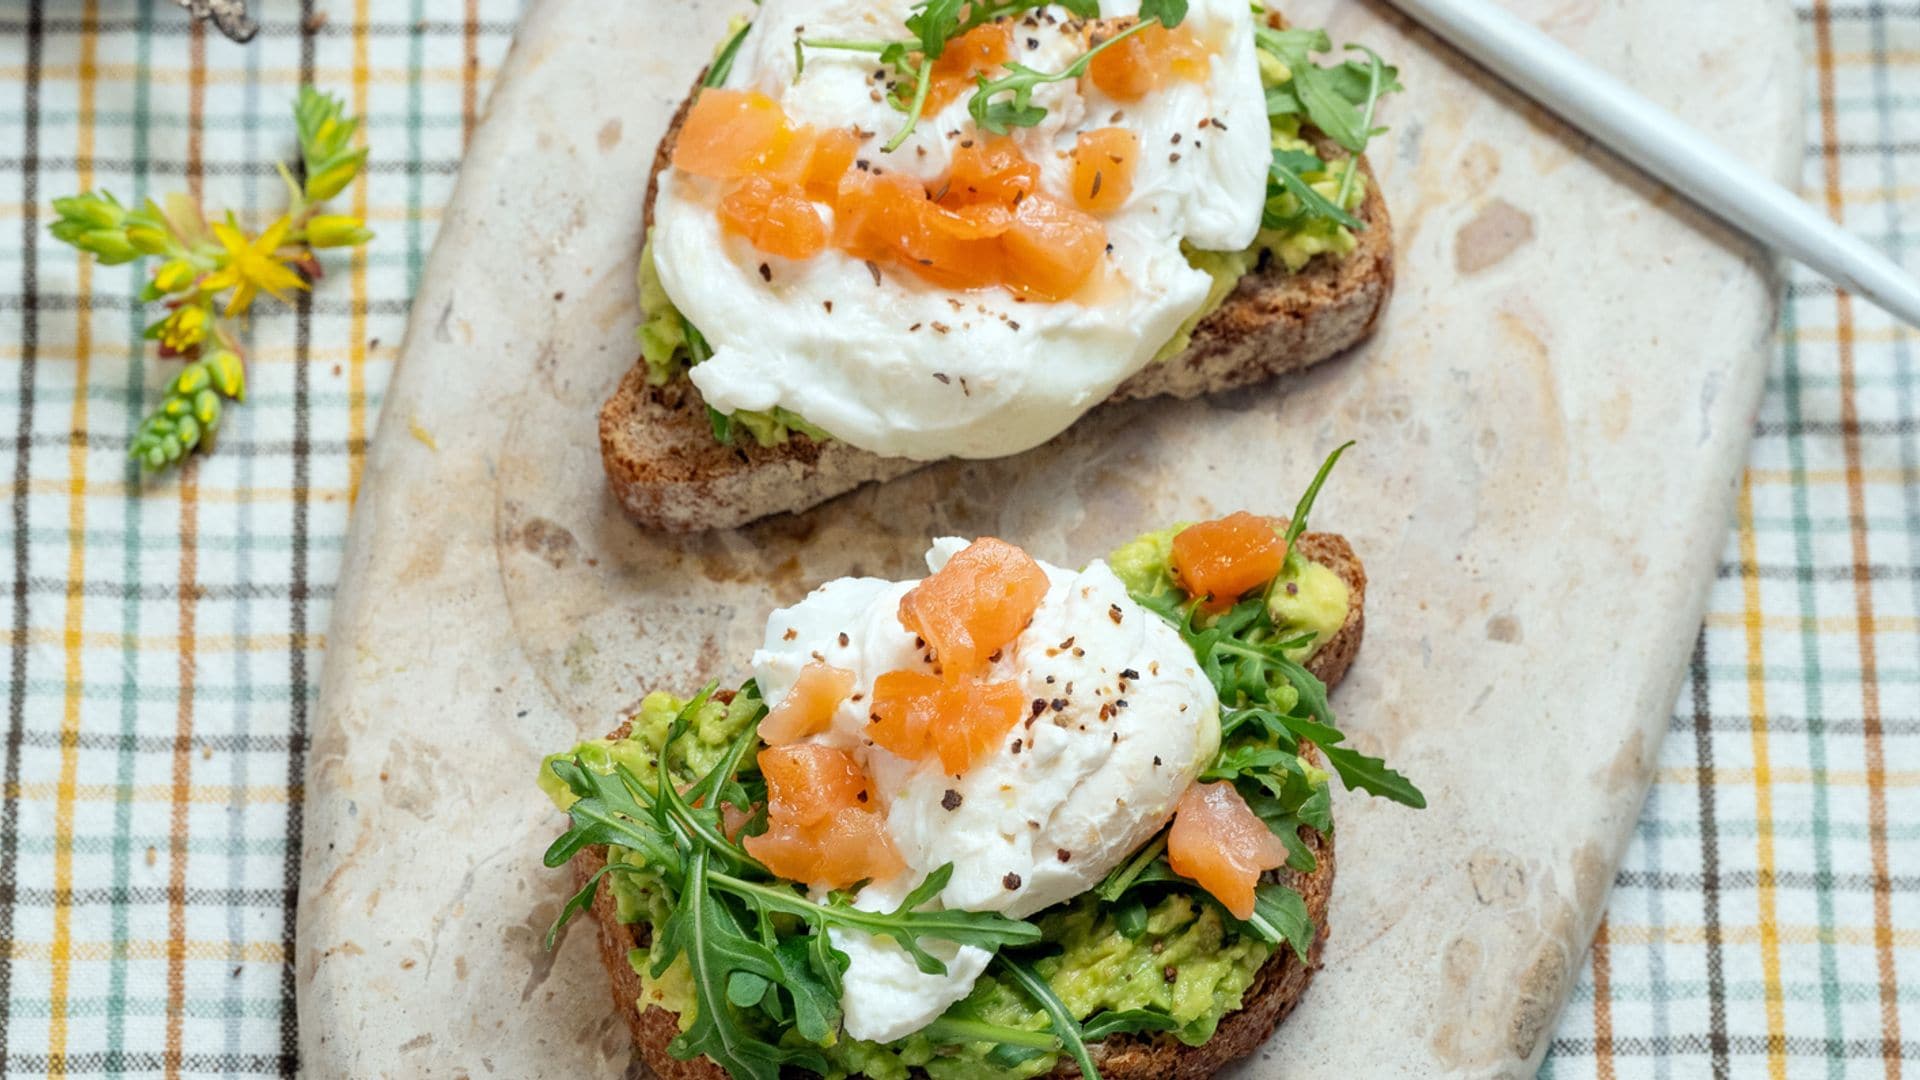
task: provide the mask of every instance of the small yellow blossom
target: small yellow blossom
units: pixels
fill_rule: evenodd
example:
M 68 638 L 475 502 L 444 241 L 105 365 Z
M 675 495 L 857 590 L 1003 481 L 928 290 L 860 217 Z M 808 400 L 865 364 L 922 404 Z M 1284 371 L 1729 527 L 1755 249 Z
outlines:
M 200 344 L 206 337 L 209 320 L 209 308 L 197 303 L 188 303 L 176 308 L 167 316 L 149 329 L 149 336 L 157 338 L 164 349 L 177 354 L 184 354 Z
M 231 287 L 233 291 L 224 310 L 226 316 L 231 317 L 246 311 L 259 291 L 265 291 L 283 302 L 287 302 L 286 289 L 309 289 L 308 283 L 287 266 L 278 252 L 290 228 L 289 218 L 282 216 L 250 243 L 229 215 L 229 221 L 213 225 L 213 232 L 227 254 L 226 264 L 202 280 L 201 288 L 210 294 Z

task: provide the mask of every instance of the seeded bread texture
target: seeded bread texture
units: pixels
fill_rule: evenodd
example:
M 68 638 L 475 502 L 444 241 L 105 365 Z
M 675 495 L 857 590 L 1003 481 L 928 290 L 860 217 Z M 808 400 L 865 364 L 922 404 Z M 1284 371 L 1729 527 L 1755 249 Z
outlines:
M 1223 1018 L 1213 1038 L 1201 1046 L 1187 1046 L 1168 1034 L 1123 1034 L 1090 1046 L 1104 1080 L 1201 1080 L 1232 1061 L 1251 1055 L 1297 1004 L 1318 967 L 1328 931 L 1328 909 L 1334 874 L 1333 838 L 1303 828 L 1302 834 L 1319 862 L 1311 875 L 1281 869 L 1275 877 L 1301 893 L 1317 933 L 1306 963 L 1283 946 L 1257 971 L 1254 983 L 1244 994 L 1242 1007 Z M 674 1059 L 665 1048 L 679 1032 L 677 1013 L 642 1000 L 643 987 L 627 958 L 630 950 L 645 943 L 650 929 L 644 924 L 622 924 L 616 921 L 611 889 L 600 889 L 591 908 L 601 960 L 609 975 L 613 1006 L 628 1024 L 639 1058 L 659 1080 L 729 1080 L 725 1071 L 708 1058 Z M 1301 556 L 1334 570 L 1347 584 L 1350 596 L 1346 621 L 1306 666 L 1330 688 L 1338 684 L 1352 663 L 1363 637 L 1366 577 L 1363 565 L 1343 536 L 1308 532 L 1295 541 Z M 605 847 L 583 849 L 571 863 L 577 889 L 605 863 Z M 1046 1080 L 1067 1080 L 1081 1075 L 1076 1064 L 1064 1060 Z M 624 737 L 631 726 L 625 723 L 609 737 Z M 795 1071 L 796 1078 L 812 1075 Z
M 909 459 L 879 456 L 838 441 L 818 441 L 797 433 L 781 445 L 762 447 L 744 435 L 729 447 L 713 438 L 699 391 L 684 377 L 659 387 L 648 385 L 646 363 L 636 362 L 600 410 L 599 433 L 603 463 L 611 488 L 625 512 L 643 526 L 667 532 L 694 532 L 736 527 L 773 514 L 804 510 L 867 483 L 899 477 L 927 464 Z M 1318 257 L 1296 274 L 1275 263 L 1247 273 L 1216 311 L 1198 323 L 1187 350 L 1152 364 L 1118 385 L 1108 403 L 1160 396 L 1185 398 L 1247 386 L 1327 360 L 1368 337 L 1377 323 L 1393 286 L 1392 228 L 1386 204 L 1365 157 L 1359 161 L 1368 194 L 1356 214 L 1368 227 L 1356 234 L 1357 248 L 1343 258 Z M 692 102 L 691 95 L 680 106 L 656 152 L 646 194 L 644 223 L 650 230 L 659 178 Z M 1331 157 L 1337 149 L 1326 143 L 1320 150 Z

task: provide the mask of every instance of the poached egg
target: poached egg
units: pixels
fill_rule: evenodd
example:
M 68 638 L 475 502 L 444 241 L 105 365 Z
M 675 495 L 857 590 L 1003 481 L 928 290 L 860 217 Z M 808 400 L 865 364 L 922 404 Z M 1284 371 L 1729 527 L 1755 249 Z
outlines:
M 900 600 L 917 582 L 845 577 L 822 585 L 797 605 L 774 612 L 751 666 L 766 702 L 777 706 L 808 663 L 819 661 L 854 673 L 853 689 L 836 710 L 830 728 L 809 740 L 848 751 L 864 766 L 906 869 L 893 879 L 868 883 L 855 902 L 868 910 L 890 910 L 933 870 L 952 862 L 953 875 L 934 901 L 939 907 L 1025 916 L 1085 892 L 1168 822 L 1182 794 L 1219 747 L 1218 696 L 1175 629 L 1133 601 L 1104 561 L 1077 572 L 1040 562 L 1050 585 L 1024 632 L 989 668 L 992 679 L 1016 681 L 1032 706 L 1000 746 L 959 776 L 944 773 L 937 757 L 907 761 L 870 742 L 865 736 L 874 681 L 889 670 L 931 671 L 922 647 L 898 619 Z M 945 975 L 924 974 L 893 940 L 834 929 L 832 942 L 851 958 L 842 997 L 847 1032 L 856 1038 L 890 1042 L 924 1026 L 966 995 L 991 958 L 986 950 L 939 941 L 924 944 L 949 967 Z M 929 569 L 936 572 L 967 542 L 943 537 L 927 553 Z
M 876 453 L 916 459 L 1004 456 L 1048 441 L 1142 367 L 1206 301 L 1211 277 L 1188 263 L 1181 243 L 1205 250 L 1242 250 L 1256 238 L 1266 193 L 1269 129 L 1254 45 L 1253 17 L 1245 0 L 1193 0 L 1183 24 L 1209 51 L 1204 77 L 1176 80 L 1136 101 L 1114 101 L 1085 78 L 1040 85 L 1032 98 L 1047 114 L 1037 126 L 1011 129 L 1011 136 L 1041 171 L 1041 189 L 1063 199 L 1070 188 L 1074 140 L 1088 129 L 1118 125 L 1136 134 L 1141 148 L 1129 197 L 1102 219 L 1110 246 L 1100 281 L 1069 300 L 1023 302 L 997 287 L 956 292 L 830 249 L 800 261 L 766 255 L 718 220 L 722 185 L 669 167 L 660 176 L 652 240 L 661 283 L 675 305 L 706 336 L 713 355 L 689 374 L 708 403 L 724 412 L 786 408 L 851 445 Z M 859 152 L 874 165 L 935 185 L 950 171 L 955 147 L 981 134 L 970 119 L 966 94 L 916 123 L 913 133 L 890 154 L 880 147 L 906 118 L 875 91 L 872 54 L 808 48 L 803 69 L 796 60 L 795 38 L 902 40 L 913 0 L 764 0 L 723 85 L 766 94 L 795 122 L 874 133 Z M 1017 24 L 1011 60 L 1045 72 L 1065 69 L 1086 49 L 1086 35 L 1060 8 L 1045 8 Z M 1139 0 L 1102 0 L 1103 17 L 1133 16 Z

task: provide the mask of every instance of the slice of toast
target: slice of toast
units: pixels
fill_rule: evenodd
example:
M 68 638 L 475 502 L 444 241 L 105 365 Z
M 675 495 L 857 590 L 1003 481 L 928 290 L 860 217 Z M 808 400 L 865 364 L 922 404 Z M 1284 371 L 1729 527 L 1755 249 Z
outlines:
M 876 455 L 837 441 L 817 441 L 796 432 L 785 444 L 763 448 L 744 435 L 728 447 L 714 439 L 698 389 L 684 377 L 661 387 L 649 386 L 645 362 L 637 362 L 600 410 L 599 431 L 604 469 L 620 505 L 637 522 L 661 531 L 692 532 L 735 527 L 772 514 L 803 510 L 869 482 L 895 478 L 928 463 Z M 1317 257 L 1296 274 L 1277 264 L 1256 267 L 1239 282 L 1220 307 L 1198 323 L 1186 351 L 1146 367 L 1119 385 L 1108 402 L 1167 395 L 1183 399 L 1249 385 L 1326 360 L 1368 337 L 1383 310 L 1393 283 L 1392 229 L 1385 201 L 1365 157 L 1360 158 L 1368 195 L 1356 214 L 1368 227 L 1356 234 L 1357 248 L 1343 258 Z M 650 230 L 658 182 L 692 102 L 691 94 L 682 103 L 657 149 L 646 193 L 644 224 Z M 1330 159 L 1341 153 L 1328 141 L 1318 149 Z
M 1302 836 L 1315 855 L 1318 865 L 1311 875 L 1279 870 L 1276 878 L 1301 894 L 1317 934 L 1305 963 L 1286 947 L 1278 948 L 1258 972 L 1239 1009 L 1223 1017 L 1211 1041 L 1191 1047 L 1166 1034 L 1122 1034 L 1091 1045 L 1090 1049 L 1104 1080 L 1202 1080 L 1232 1061 L 1252 1054 L 1295 1007 L 1318 966 L 1328 931 L 1328 906 L 1335 872 L 1333 838 L 1303 827 Z M 628 1025 L 639 1059 L 661 1080 L 730 1080 L 724 1070 L 709 1058 L 675 1059 L 666 1048 L 679 1031 L 677 1014 L 656 1004 L 642 1002 L 642 982 L 627 960 L 630 949 L 647 944 L 650 926 L 617 922 L 611 889 L 601 888 L 591 906 L 601 960 L 609 975 L 613 1006 Z M 1309 532 L 1297 538 L 1296 547 L 1303 557 L 1336 571 L 1348 586 L 1350 595 L 1347 617 L 1338 631 L 1306 664 L 1330 689 L 1340 682 L 1356 655 L 1364 633 L 1365 569 L 1343 536 Z M 583 849 L 571 863 L 577 889 L 605 863 L 605 847 Z M 1067 1080 L 1081 1075 L 1076 1064 L 1064 1059 L 1045 1080 Z M 625 737 L 631 722 L 613 731 L 611 738 Z

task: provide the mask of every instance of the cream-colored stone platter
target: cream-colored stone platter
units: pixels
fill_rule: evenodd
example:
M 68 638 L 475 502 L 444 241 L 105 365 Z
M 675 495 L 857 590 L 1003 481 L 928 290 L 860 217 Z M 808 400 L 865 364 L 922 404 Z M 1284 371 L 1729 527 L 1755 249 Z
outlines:
M 1349 535 L 1371 574 L 1366 647 L 1335 702 L 1350 733 L 1424 786 L 1432 805 L 1420 814 L 1358 795 L 1337 799 L 1340 863 L 1326 964 L 1297 1012 L 1245 1070 L 1245 1076 L 1527 1075 L 1543 1054 L 1639 808 L 1700 614 L 1769 354 L 1776 284 L 1767 260 L 1483 76 L 1378 5 L 1296 0 L 1290 17 L 1375 46 L 1401 65 L 1409 92 L 1390 100 L 1374 155 L 1398 231 L 1398 292 L 1373 342 L 1300 378 L 1211 400 L 1104 410 L 1044 449 L 1010 460 L 948 465 L 738 532 L 688 538 L 647 535 L 624 520 L 602 486 L 595 409 L 636 354 L 633 276 L 646 167 L 671 109 L 742 0 L 548 1 L 532 5 L 470 151 L 417 298 L 402 363 L 370 456 L 333 618 L 306 793 L 297 968 L 302 1047 L 311 1076 L 620 1076 L 629 1054 L 587 932 L 547 955 L 540 940 L 567 887 L 538 857 L 560 824 L 532 785 L 540 754 L 609 729 L 646 691 L 741 677 L 767 611 L 835 575 L 911 573 L 929 534 L 999 534 L 1059 563 L 1079 564 L 1144 528 L 1241 507 L 1283 513 L 1326 450 L 1357 437 L 1320 502 L 1315 525 Z M 1799 158 L 1799 72 L 1790 14 L 1782 0 L 1508 0 L 1515 9 L 1777 177 L 1792 178 Z

